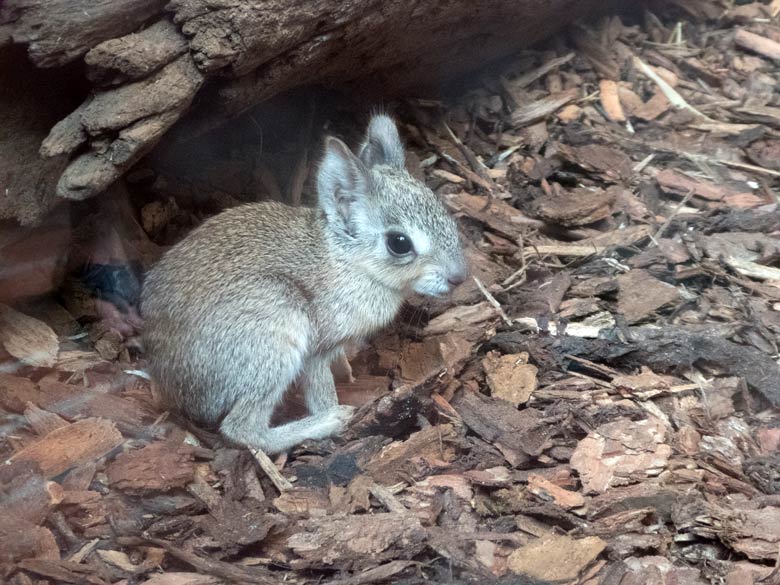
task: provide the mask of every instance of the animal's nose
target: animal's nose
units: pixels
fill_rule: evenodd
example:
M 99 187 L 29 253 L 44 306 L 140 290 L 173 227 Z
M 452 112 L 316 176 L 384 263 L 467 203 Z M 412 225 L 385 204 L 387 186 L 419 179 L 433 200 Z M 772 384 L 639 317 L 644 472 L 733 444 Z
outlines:
M 452 274 L 448 277 L 448 281 L 451 285 L 456 286 L 460 285 L 464 283 L 467 277 L 465 272 L 457 272 Z

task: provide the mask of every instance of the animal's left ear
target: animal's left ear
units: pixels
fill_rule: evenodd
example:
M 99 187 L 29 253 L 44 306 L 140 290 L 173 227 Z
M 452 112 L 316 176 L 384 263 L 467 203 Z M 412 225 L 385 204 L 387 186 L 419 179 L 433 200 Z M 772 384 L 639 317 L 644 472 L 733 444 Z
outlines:
M 359 157 L 368 168 L 383 164 L 402 170 L 405 166 L 405 158 L 404 149 L 395 123 L 389 116 L 382 114 L 373 117 L 369 123 L 366 138 L 359 151 Z

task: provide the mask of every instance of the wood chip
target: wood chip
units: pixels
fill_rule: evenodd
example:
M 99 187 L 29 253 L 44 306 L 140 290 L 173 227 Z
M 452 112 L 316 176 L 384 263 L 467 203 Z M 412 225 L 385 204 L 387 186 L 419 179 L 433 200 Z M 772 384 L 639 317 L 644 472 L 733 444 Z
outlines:
M 601 80 L 599 84 L 599 93 L 602 106 L 609 119 L 615 122 L 622 123 L 626 121 L 626 117 L 621 104 L 618 92 L 618 86 L 616 82 L 612 80 Z
M 40 440 L 26 447 L 12 456 L 10 461 L 33 461 L 37 463 L 45 477 L 52 478 L 71 468 L 88 462 L 103 456 L 122 443 L 124 439 L 113 422 L 104 419 L 88 418 L 54 430 Z
M 584 497 L 578 492 L 567 490 L 536 474 L 531 474 L 528 479 L 528 490 L 535 495 L 546 500 L 551 500 L 566 510 L 583 507 L 585 501 Z
M 550 432 L 541 422 L 540 412 L 530 408 L 520 411 L 503 400 L 487 397 L 477 392 L 465 390 L 458 393 L 452 403 L 466 424 L 470 428 L 484 439 L 496 445 L 510 464 L 517 465 L 542 452 Z
M 751 32 L 744 29 L 738 29 L 735 34 L 734 38 L 737 46 L 757 53 L 766 57 L 780 61 L 780 43 L 773 40 Z
M 508 559 L 508 567 L 513 573 L 526 576 L 546 582 L 569 582 L 577 580 L 580 575 L 601 553 L 606 547 L 606 542 L 597 537 L 587 537 L 579 540 L 566 536 L 560 536 L 549 534 L 513 552 Z
M 19 312 L 6 305 L 0 305 L 0 342 L 9 354 L 25 364 L 38 367 L 50 367 L 54 365 L 59 348 L 59 343 L 56 333 L 47 325 L 39 320 Z
M 631 324 L 646 318 L 657 310 L 680 299 L 680 293 L 675 286 L 658 280 L 645 270 L 635 269 L 618 277 L 619 292 L 618 297 L 618 310 Z
M 295 568 L 311 567 L 353 569 L 360 569 L 375 566 L 376 563 L 400 557 L 409 559 L 422 550 L 426 537 L 426 532 L 415 517 L 410 514 L 379 513 L 375 514 L 334 518 L 327 522 L 319 520 L 306 521 L 300 526 L 304 529 L 287 539 L 287 544 L 300 558 L 291 562 Z
M 664 191 L 681 195 L 685 195 L 691 193 L 696 196 L 712 201 L 720 201 L 727 197 L 738 195 L 739 192 L 726 186 L 694 178 L 675 170 L 664 170 L 657 173 L 655 178 L 659 185 Z
M 37 559 L 60 560 L 59 546 L 53 534 L 48 528 L 36 525 L 29 521 L 7 513 L 0 515 L 0 565 L 6 566 L 23 559 Z
M 491 352 L 482 360 L 482 365 L 485 372 L 487 381 L 492 391 L 492 395 L 506 401 L 515 406 L 526 403 L 537 386 L 537 368 L 527 362 L 529 357 L 527 353 L 505 355 L 501 356 L 495 354 L 495 352 Z
M 412 434 L 407 440 L 394 442 L 387 446 L 365 466 L 365 472 L 378 483 L 385 485 L 390 485 L 418 475 L 415 460 L 427 461 L 429 466 L 436 465 L 444 467 L 456 458 L 456 451 L 454 447 L 457 435 L 452 424 L 443 424 L 426 428 Z
M 511 119 L 514 126 L 519 127 L 530 125 L 544 119 L 553 114 L 559 109 L 573 101 L 579 96 L 579 89 L 571 89 L 547 97 L 528 104 L 522 105 L 512 112 Z
M 139 494 L 150 491 L 165 491 L 183 487 L 194 478 L 194 470 L 192 448 L 184 443 L 172 441 L 155 441 L 141 448 L 122 453 L 107 467 L 106 471 L 110 485 L 131 494 Z
M 660 420 L 652 417 L 641 421 L 633 421 L 623 418 L 600 426 L 579 443 L 571 458 L 571 466 L 578 471 L 586 493 L 602 493 L 612 486 L 625 485 L 639 480 L 643 477 L 657 476 L 665 468 L 671 453 L 671 447 L 665 443 L 667 429 Z

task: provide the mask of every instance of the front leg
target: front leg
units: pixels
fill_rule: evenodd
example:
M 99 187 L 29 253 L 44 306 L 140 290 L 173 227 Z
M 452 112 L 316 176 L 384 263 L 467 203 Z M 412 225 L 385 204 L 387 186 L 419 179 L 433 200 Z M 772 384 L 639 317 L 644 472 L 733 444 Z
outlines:
M 330 366 L 334 359 L 344 352 L 340 348 L 339 350 L 320 355 L 309 356 L 305 364 L 300 379 L 300 385 L 303 391 L 306 404 L 310 414 L 322 413 L 338 407 L 338 400 L 334 378 Z

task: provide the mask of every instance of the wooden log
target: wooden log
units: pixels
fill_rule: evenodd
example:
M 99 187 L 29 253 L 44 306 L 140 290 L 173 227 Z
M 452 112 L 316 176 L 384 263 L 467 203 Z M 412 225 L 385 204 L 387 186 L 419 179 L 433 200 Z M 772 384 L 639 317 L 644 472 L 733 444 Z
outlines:
M 413 87 L 417 94 L 539 40 L 576 18 L 610 6 L 594 0 L 552 0 L 548 2 L 489 0 L 476 4 L 462 0 L 434 0 L 429 2 L 320 0 L 304 4 L 282 0 L 135 0 L 7 0 L 0 9 L 0 46 L 13 43 L 25 45 L 34 65 L 52 68 L 85 57 L 88 77 L 98 88 L 80 106 L 54 126 L 41 147 L 41 155 L 54 161 L 70 160 L 57 182 L 56 195 L 66 199 L 84 199 L 101 193 L 147 152 L 182 118 L 208 78 L 211 82 L 198 107 L 178 127 L 178 137 L 188 138 L 220 124 L 264 100 L 298 86 L 322 83 L 360 93 L 387 97 Z M 40 203 L 39 215 L 52 205 L 49 199 Z M 50 182 L 43 191 L 52 198 Z M 19 216 L 14 208 L 6 214 Z
M 132 32 L 164 8 L 165 0 L 6 0 L 0 8 L 0 46 L 5 36 L 6 41 L 27 45 L 30 58 L 38 67 L 52 67 L 66 64 L 81 56 L 100 42 Z
M 88 151 L 75 157 L 62 175 L 57 185 L 57 194 L 62 198 L 79 200 L 91 197 L 105 190 L 135 162 L 146 153 L 187 109 L 204 80 L 189 55 L 183 55 L 148 78 L 98 93 L 56 125 L 41 146 L 41 153 L 48 157 L 74 153 L 86 143 L 91 146 Z

